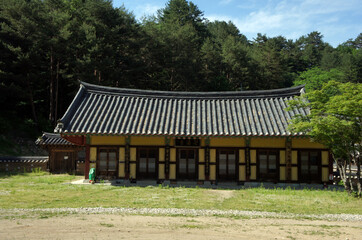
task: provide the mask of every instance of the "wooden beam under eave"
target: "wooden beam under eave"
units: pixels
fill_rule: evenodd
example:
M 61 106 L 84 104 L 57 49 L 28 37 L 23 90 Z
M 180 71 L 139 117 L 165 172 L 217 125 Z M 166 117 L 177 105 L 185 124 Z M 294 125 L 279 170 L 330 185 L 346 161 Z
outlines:
M 74 144 L 80 146 L 85 146 L 86 144 L 86 139 L 84 135 L 65 135 L 61 134 L 61 137 Z

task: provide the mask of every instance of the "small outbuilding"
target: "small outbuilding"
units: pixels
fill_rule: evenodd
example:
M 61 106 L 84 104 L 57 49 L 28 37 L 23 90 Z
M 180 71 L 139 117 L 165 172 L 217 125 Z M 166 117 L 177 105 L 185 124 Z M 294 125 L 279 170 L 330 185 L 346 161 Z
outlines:
M 85 148 L 74 144 L 61 137 L 60 134 L 53 133 L 49 133 L 45 132 L 40 138 L 36 140 L 36 145 L 37 145 L 48 151 L 49 155 L 48 168 L 49 172 L 54 173 L 70 173 L 74 174 L 76 173 L 80 174 L 84 174 Z

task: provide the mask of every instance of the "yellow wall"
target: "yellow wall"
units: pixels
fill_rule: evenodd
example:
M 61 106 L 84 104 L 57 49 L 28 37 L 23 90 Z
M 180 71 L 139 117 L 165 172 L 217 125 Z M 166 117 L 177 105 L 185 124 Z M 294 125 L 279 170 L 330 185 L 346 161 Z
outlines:
M 322 151 L 322 165 L 328 165 L 329 163 L 329 155 L 328 151 Z
M 198 176 L 199 176 L 199 180 L 205 180 L 205 165 L 199 165 Z M 199 149 L 199 162 L 205 162 L 205 149 Z
M 165 138 L 163 137 L 131 137 L 130 145 L 131 143 L 131 145 L 150 146 L 150 145 L 155 146 L 164 146 L 165 144 Z
M 119 147 L 119 169 L 118 176 L 122 178 L 125 177 L 125 162 L 124 164 L 125 158 L 125 148 L 121 147 L 120 149 Z
M 170 140 L 169 146 L 175 146 L 175 140 L 176 139 L 172 138 Z
M 241 165 L 240 167 L 239 165 L 239 181 L 245 181 L 246 179 L 246 172 L 245 168 L 246 170 L 245 166 Z
M 216 180 L 216 165 L 210 165 L 210 174 L 209 179 L 212 180 Z
M 250 142 L 250 147 L 268 148 L 285 148 L 285 139 L 283 138 L 252 138 Z
M 242 138 L 210 138 L 210 146 L 213 147 L 244 147 L 245 145 L 245 140 Z
M 298 155 L 297 151 L 292 151 L 292 164 L 297 164 L 298 162 Z
M 125 137 L 121 136 L 91 136 L 91 145 L 125 145 Z
M 174 180 L 176 179 L 176 148 L 170 148 L 170 157 L 169 174 L 169 179 Z
M 250 169 L 251 169 L 250 178 L 252 180 L 256 180 L 256 166 L 251 166 Z
M 176 149 L 174 148 L 170 148 L 170 162 L 176 162 Z
M 322 181 L 324 182 L 328 182 L 329 180 L 329 168 L 327 167 L 322 167 Z
M 131 160 L 130 167 L 130 178 L 136 179 L 136 163 L 131 163 L 134 162 L 135 162 L 137 158 L 136 159 L 137 155 L 137 151 L 136 148 L 130 148 L 130 162 Z
M 163 164 L 159 164 L 158 167 L 159 167 L 158 176 L 159 179 L 165 179 L 165 165 Z
M 240 149 L 239 152 L 239 163 L 245 163 L 245 150 L 244 149 Z
M 97 157 L 97 148 L 95 147 L 91 147 L 90 150 L 90 161 L 96 161 Z
M 286 163 L 285 158 L 286 154 L 284 150 L 281 150 L 279 155 L 280 157 L 280 164 L 285 164 Z
M 200 146 L 204 147 L 205 145 L 206 147 L 205 139 L 201 138 L 203 139 L 200 139 Z
M 209 179 L 212 180 L 216 180 L 216 165 L 210 165 L 209 168 Z M 210 149 L 210 163 L 216 163 L 216 149 Z
M 304 138 L 295 138 L 297 139 L 292 139 L 292 148 L 326 148 L 321 144 L 313 142 L 310 141 L 310 139 Z
M 286 179 L 286 167 L 282 166 L 284 167 L 280 167 L 280 179 L 281 181 L 285 181 Z
M 136 163 L 130 163 L 130 178 L 135 179 L 136 179 Z
M 170 164 L 169 177 L 171 180 L 175 180 L 176 178 L 176 164 Z
M 291 180 L 293 181 L 297 181 L 298 179 L 298 168 L 296 167 L 292 167 L 292 171 L 291 174 L 292 172 Z
M 126 148 L 123 147 L 119 148 L 119 161 L 125 161 L 125 149 Z
M 203 149 L 199 149 L 199 162 L 205 162 L 205 150 Z
M 198 174 L 199 180 L 205 180 L 205 166 L 203 165 L 199 165 L 198 173 L 200 174 Z
M 250 150 L 250 162 L 252 163 L 256 163 L 256 150 Z
M 216 163 L 216 149 L 210 149 L 210 162 L 212 163 Z
M 137 152 L 136 148 L 130 148 L 130 161 L 136 161 L 137 159 Z
M 119 169 L 118 176 L 122 178 L 125 177 L 125 163 L 119 163 Z
M 164 162 L 165 160 L 165 148 L 159 148 L 159 162 Z

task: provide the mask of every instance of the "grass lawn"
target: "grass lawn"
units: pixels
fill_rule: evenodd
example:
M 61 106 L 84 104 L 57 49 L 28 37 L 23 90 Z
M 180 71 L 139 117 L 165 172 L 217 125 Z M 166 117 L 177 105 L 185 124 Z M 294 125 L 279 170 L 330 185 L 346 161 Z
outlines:
M 219 190 L 196 188 L 170 187 L 126 187 L 103 185 L 76 185 L 66 184 L 71 181 L 84 178 L 79 176 L 65 175 L 51 175 L 46 172 L 11 175 L 0 174 L 0 208 L 6 209 L 17 208 L 48 208 L 71 207 L 120 207 L 143 208 L 176 208 L 199 209 L 244 210 L 310 214 L 362 214 L 362 200 L 349 196 L 344 192 L 320 190 L 308 190 L 276 189 L 272 190 L 260 188 L 233 190 Z

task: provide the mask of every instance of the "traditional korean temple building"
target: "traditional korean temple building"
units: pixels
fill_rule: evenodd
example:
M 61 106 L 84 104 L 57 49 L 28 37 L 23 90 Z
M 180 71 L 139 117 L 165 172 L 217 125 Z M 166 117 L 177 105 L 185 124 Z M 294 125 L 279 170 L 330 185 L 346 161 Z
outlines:
M 332 171 L 332 162 L 328 150 L 323 145 L 313 142 L 301 133 L 292 133 L 287 130 L 288 122 L 295 114 L 307 115 L 307 110 L 286 111 L 287 101 L 303 93 L 303 86 L 281 89 L 261 91 L 217 92 L 172 92 L 126 89 L 100 86 L 81 82 L 79 91 L 64 116 L 60 119 L 55 131 L 68 141 L 80 146 L 85 146 L 86 151 L 85 170 L 85 177 L 88 178 L 89 168 L 96 168 L 96 176 L 101 179 L 109 178 L 139 180 L 147 179 L 161 182 L 165 180 L 175 181 L 220 182 L 224 181 L 239 183 L 250 181 L 324 183 L 328 182 Z

